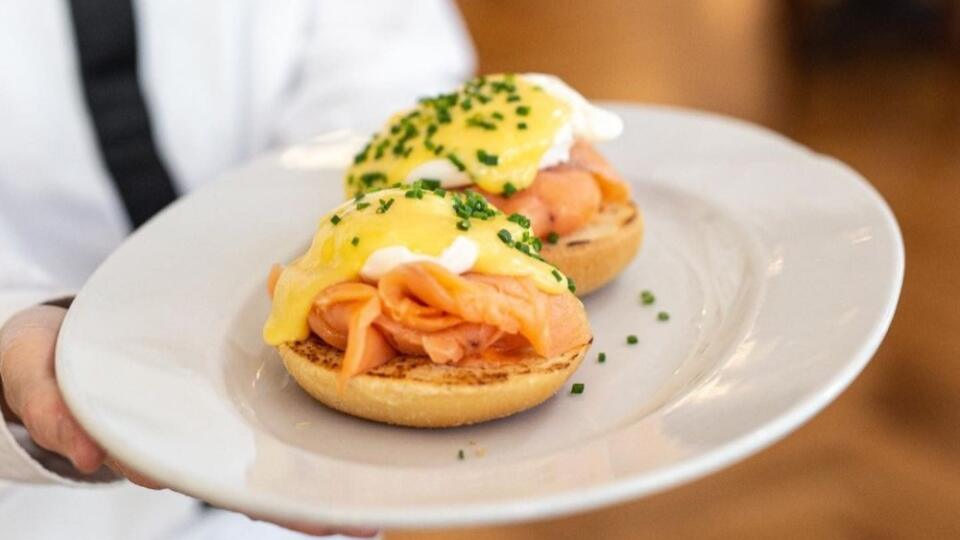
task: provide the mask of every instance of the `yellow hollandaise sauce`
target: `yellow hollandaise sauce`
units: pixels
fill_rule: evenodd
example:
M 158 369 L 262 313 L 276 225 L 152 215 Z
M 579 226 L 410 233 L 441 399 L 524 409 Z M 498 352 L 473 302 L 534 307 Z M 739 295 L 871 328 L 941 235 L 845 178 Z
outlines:
M 506 216 L 491 206 L 479 194 L 446 192 L 437 183 L 426 181 L 402 188 L 386 189 L 355 197 L 322 218 L 308 251 L 283 269 L 275 286 L 272 309 L 263 331 L 265 341 L 272 346 L 303 339 L 309 336 L 307 318 L 315 297 L 329 286 L 346 281 L 359 279 L 360 272 L 370 255 L 381 248 L 400 246 L 423 255 L 438 256 L 462 235 L 478 246 L 478 256 L 471 271 L 483 274 L 528 277 L 545 293 L 556 294 L 575 289 L 573 283 L 539 256 L 540 242 L 529 230 L 529 220 L 517 214 Z
M 569 105 L 518 75 L 501 74 L 477 77 L 451 93 L 422 99 L 416 107 L 393 116 L 384 128 L 372 136 L 368 143 L 356 156 L 345 177 L 346 196 L 420 179 L 409 175 L 418 167 L 432 161 L 445 160 L 486 192 L 507 196 L 530 185 L 535 179 L 542 157 L 554 143 L 558 130 L 568 123 L 572 112 Z

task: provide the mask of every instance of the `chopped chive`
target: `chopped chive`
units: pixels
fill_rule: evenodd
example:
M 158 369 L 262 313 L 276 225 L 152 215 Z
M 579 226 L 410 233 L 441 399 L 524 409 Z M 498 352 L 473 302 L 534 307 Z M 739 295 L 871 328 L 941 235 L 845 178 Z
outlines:
M 482 149 L 478 149 L 476 154 L 478 161 L 486 165 L 490 166 L 494 166 L 498 165 L 498 156 L 493 154 L 489 154 Z
M 505 229 L 501 229 L 497 234 L 500 239 L 506 244 L 512 244 L 512 237 L 509 231 Z
M 520 100 L 522 98 L 518 95 L 516 94 L 512 94 L 507 97 L 506 101 L 509 102 L 515 102 Z
M 557 243 L 559 239 L 559 234 L 554 231 L 550 231 L 546 237 L 547 242 L 550 244 L 555 244 Z
M 465 458 L 465 454 L 463 449 L 460 449 L 458 452 L 458 459 L 460 460 L 464 460 Z
M 506 182 L 503 187 L 502 196 L 506 198 L 510 198 L 514 194 L 516 193 L 517 189 L 511 182 Z
M 496 129 L 498 127 L 494 123 L 484 120 L 481 116 L 477 115 L 467 119 L 466 124 L 470 127 L 479 127 L 485 130 L 491 131 Z
M 461 172 L 465 170 L 465 166 L 461 160 L 454 154 L 448 154 L 447 159 Z
M 370 202 L 357 202 L 356 205 L 357 210 L 362 210 L 370 206 Z
M 351 241 L 351 243 L 353 246 L 357 246 L 359 244 L 360 240 L 358 236 L 354 236 Z
M 387 179 L 386 175 L 381 172 L 369 172 L 361 175 L 360 179 L 364 184 L 365 186 L 370 187 L 377 182 L 381 182 L 385 183 Z
M 330 219 L 330 222 L 335 226 L 341 222 L 342 220 L 338 215 L 334 214 Z
M 606 359 L 606 353 L 604 352 L 600 352 L 598 355 L 598 363 L 605 363 Z
M 519 224 L 522 228 L 530 228 L 531 224 L 530 220 L 527 217 L 517 213 L 512 213 L 507 219 L 512 222 Z
M 520 116 L 526 116 L 528 115 L 530 111 L 530 107 L 528 106 L 519 106 L 517 107 L 516 108 L 516 114 Z
M 382 199 L 379 200 L 379 206 L 377 210 L 377 214 L 383 214 L 387 212 L 394 203 L 394 199 L 392 198 L 386 200 Z
M 640 298 L 642 305 L 650 305 L 654 303 L 656 299 L 654 295 L 651 291 L 647 290 L 643 290 L 640 294 Z
M 461 219 L 461 220 L 457 222 L 457 228 L 460 230 L 465 231 L 470 229 L 470 223 L 468 219 Z
M 657 320 L 660 321 L 668 321 L 670 317 L 669 313 L 662 311 L 657 314 Z
M 359 164 L 363 162 L 367 159 L 368 153 L 371 147 L 371 143 L 368 143 L 361 151 L 355 155 L 353 160 L 354 164 Z
M 431 190 L 435 190 L 441 187 L 441 181 L 436 179 L 421 178 L 418 182 L 423 189 Z
M 571 388 L 571 392 L 569 393 L 576 395 L 582 394 L 584 392 L 585 386 L 583 383 L 574 383 Z
M 576 286 L 574 280 L 568 276 L 567 279 L 568 290 L 572 293 L 576 293 Z
M 552 274 L 558 282 L 562 281 L 562 276 L 558 270 L 553 268 L 552 273 Z
M 493 112 L 491 116 L 495 119 L 498 120 L 502 120 L 505 118 L 504 117 L 501 113 L 497 112 Z
M 638 343 L 638 339 L 636 335 L 628 335 L 626 339 L 627 344 L 633 345 Z
M 517 124 L 517 128 L 520 130 L 526 130 L 528 126 L 526 122 L 520 122 Z

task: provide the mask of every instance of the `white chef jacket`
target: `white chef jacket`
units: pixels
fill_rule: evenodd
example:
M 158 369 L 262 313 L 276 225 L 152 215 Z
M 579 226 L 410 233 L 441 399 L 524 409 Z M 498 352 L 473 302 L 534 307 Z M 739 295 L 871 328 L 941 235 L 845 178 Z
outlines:
M 141 83 L 157 146 L 178 190 L 185 193 L 263 150 L 293 142 L 324 131 L 347 128 L 369 131 L 417 97 L 451 87 L 471 73 L 473 60 L 470 44 L 455 8 L 444 0 L 391 1 L 359 0 L 134 0 Z M 66 0 L 0 0 L 0 324 L 27 306 L 76 292 L 95 268 L 130 232 L 125 211 L 101 158 L 85 103 Z M 203 511 L 195 501 L 171 492 L 152 492 L 120 481 L 111 484 L 71 483 L 52 459 L 0 421 L 0 478 L 17 482 L 0 482 L 0 539 L 87 538 L 269 538 L 295 535 L 265 524 L 255 524 L 234 513 Z

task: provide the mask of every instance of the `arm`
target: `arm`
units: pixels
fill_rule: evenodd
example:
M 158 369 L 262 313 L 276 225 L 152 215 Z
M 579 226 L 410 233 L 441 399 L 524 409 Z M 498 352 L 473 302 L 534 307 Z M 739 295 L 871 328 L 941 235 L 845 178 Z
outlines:
M 413 104 L 416 98 L 451 89 L 472 74 L 474 59 L 469 37 L 453 3 L 442 0 L 417 0 L 408 2 L 318 2 L 306 32 L 303 56 L 280 110 L 273 132 L 273 144 L 284 144 L 301 141 L 309 136 L 328 131 L 347 128 L 366 133 L 384 123 L 391 114 Z

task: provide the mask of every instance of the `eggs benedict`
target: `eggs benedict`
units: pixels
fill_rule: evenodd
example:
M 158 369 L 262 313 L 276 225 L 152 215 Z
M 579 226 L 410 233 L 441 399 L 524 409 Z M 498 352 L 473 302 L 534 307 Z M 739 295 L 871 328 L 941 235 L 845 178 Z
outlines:
M 415 427 L 442 427 L 469 424 L 506 416 L 539 404 L 556 392 L 577 368 L 593 337 L 582 305 L 572 293 L 574 283 L 540 256 L 541 241 L 532 233 L 530 220 L 518 214 L 504 215 L 474 191 L 451 192 L 435 181 L 420 181 L 404 187 L 358 194 L 322 219 L 308 251 L 285 267 L 275 267 L 267 283 L 273 306 L 263 331 L 265 341 L 278 349 L 288 371 L 311 396 L 334 409 L 372 420 Z
M 397 114 L 357 153 L 345 176 L 345 189 L 349 197 L 387 186 L 429 180 L 448 190 L 474 189 L 506 214 L 519 214 L 529 218 L 532 233 L 543 243 L 542 256 L 578 282 L 578 293 L 586 294 L 611 280 L 632 260 L 640 246 L 643 230 L 641 214 L 631 199 L 630 187 L 592 144 L 618 137 L 624 128 L 619 116 L 593 105 L 557 77 L 541 74 L 501 74 L 477 77 L 451 93 L 423 99 L 414 108 Z

